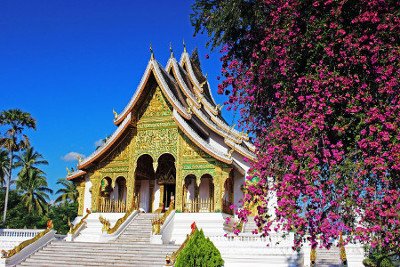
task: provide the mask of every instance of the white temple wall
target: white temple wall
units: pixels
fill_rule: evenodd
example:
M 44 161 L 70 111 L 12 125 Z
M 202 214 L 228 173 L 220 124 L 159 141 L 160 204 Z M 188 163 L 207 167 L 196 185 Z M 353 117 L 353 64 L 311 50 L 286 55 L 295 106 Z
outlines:
M 147 180 L 141 180 L 140 183 L 141 184 L 140 189 L 140 194 L 139 209 L 143 209 L 145 212 L 149 212 L 149 181 Z
M 202 178 L 201 181 L 199 188 L 199 198 L 205 200 L 209 199 L 210 197 L 210 179 L 206 178 Z
M 193 200 L 195 197 L 195 182 L 196 181 L 192 180 L 188 187 L 187 196 L 187 200 Z
M 85 181 L 84 198 L 84 209 L 83 213 L 85 216 L 87 209 L 92 210 L 92 206 L 91 208 L 92 202 L 92 195 L 90 191 L 91 187 L 92 187 L 92 183 L 91 183 L 89 175 L 86 175 L 85 177 Z
M 243 193 L 241 189 L 244 184 L 245 180 L 245 176 L 236 170 L 234 172 L 234 189 L 233 187 L 234 193 L 234 204 L 237 208 L 241 208 L 242 206 L 242 204 L 240 202 L 240 201 L 243 197 Z
M 160 187 L 158 183 L 158 180 L 155 181 L 154 190 L 153 188 L 154 192 L 154 197 L 153 202 L 152 206 L 153 204 L 153 210 L 156 210 L 160 205 L 160 196 L 161 192 L 160 191 Z
M 113 190 L 110 195 L 110 199 L 115 200 L 119 200 L 118 197 L 119 186 L 116 182 L 115 185 L 113 189 Z

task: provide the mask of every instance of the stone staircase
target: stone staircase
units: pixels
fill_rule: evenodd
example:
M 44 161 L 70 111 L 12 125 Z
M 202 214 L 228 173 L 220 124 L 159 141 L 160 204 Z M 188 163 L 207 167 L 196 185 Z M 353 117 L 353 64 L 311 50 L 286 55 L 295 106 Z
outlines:
M 152 229 L 151 220 L 157 216 L 156 214 L 148 213 L 140 213 L 128 226 L 120 237 L 116 240 L 113 242 L 120 243 L 130 243 L 134 242 L 134 243 L 138 242 L 149 243 L 150 238 Z
M 51 267 L 68 266 L 137 266 L 143 267 L 162 266 L 165 264 L 165 256 L 171 254 L 179 248 L 175 245 L 162 245 L 150 244 L 151 228 L 151 220 L 156 214 L 139 214 L 128 226 L 118 239 L 112 242 L 107 243 L 93 242 L 76 242 L 54 241 L 28 258 L 17 266 L 47 266 Z

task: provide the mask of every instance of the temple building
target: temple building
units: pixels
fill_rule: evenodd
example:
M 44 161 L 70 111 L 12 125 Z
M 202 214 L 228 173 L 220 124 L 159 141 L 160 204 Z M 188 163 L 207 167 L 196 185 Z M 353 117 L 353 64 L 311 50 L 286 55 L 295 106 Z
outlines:
M 116 129 L 106 142 L 88 157 L 79 161 L 78 170 L 68 174 L 67 178 L 77 184 L 79 195 L 79 215 L 83 215 L 87 209 L 93 212 L 125 212 L 129 209 L 137 209 L 148 213 L 165 210 L 173 199 L 176 212 L 217 212 L 232 213 L 229 207 L 233 204 L 240 208 L 239 200 L 243 197 L 242 188 L 249 166 L 249 161 L 255 160 L 254 147 L 245 133 L 237 131 L 233 126 L 229 126 L 221 115 L 221 106 L 214 101 L 206 76 L 202 73 L 197 53 L 190 55 L 185 48 L 178 63 L 172 52 L 165 68 L 158 62 L 152 53 L 140 83 L 126 107 L 118 114 L 114 112 Z

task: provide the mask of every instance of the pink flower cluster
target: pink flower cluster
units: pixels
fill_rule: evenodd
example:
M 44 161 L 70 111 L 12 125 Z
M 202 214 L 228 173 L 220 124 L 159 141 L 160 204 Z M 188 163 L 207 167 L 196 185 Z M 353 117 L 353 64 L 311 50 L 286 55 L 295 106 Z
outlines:
M 220 93 L 230 90 L 229 104 L 231 108 L 240 109 L 243 120 L 241 125 L 253 134 L 259 160 L 253 164 L 251 176 L 246 186 L 245 204 L 258 203 L 256 222 L 265 235 L 272 230 L 271 226 L 276 224 L 276 230 L 295 232 L 297 237 L 293 248 L 299 248 L 307 237 L 315 248 L 318 244 L 330 248 L 333 239 L 338 239 L 340 232 L 360 241 L 392 250 L 400 250 L 400 52 L 400 2 L 384 0 L 352 1 L 327 1 L 317 0 L 311 5 L 299 0 L 265 0 L 265 20 L 258 22 L 265 27 L 253 27 L 258 30 L 243 38 L 250 40 L 261 40 L 253 49 L 251 60 L 243 59 L 229 52 L 235 44 L 225 44 L 222 73 L 225 78 L 219 88 Z M 276 190 L 277 202 L 275 224 L 271 223 L 268 213 L 268 190 Z M 274 177 L 274 188 L 268 188 L 267 177 Z M 250 212 L 242 210 L 238 215 L 245 221 Z M 260 178 L 256 183 L 249 181 L 256 176 Z

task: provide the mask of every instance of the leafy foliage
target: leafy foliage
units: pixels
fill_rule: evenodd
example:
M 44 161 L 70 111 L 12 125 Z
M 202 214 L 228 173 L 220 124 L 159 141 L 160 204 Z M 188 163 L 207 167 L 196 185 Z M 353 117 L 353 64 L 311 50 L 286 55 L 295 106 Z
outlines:
M 224 262 L 219 251 L 215 246 L 209 239 L 205 237 L 203 231 L 196 229 L 195 232 L 188 242 L 184 249 L 179 254 L 175 264 L 176 267 L 219 267 L 223 266 Z
M 47 212 L 48 202 L 50 199 L 48 194 L 50 194 L 53 192 L 48 186 L 46 178 L 41 170 L 34 168 L 27 170 L 24 175 L 19 177 L 17 181 L 17 188 L 22 194 L 21 200 L 30 213 L 34 211 L 39 214 L 43 214 Z
M 8 153 L 6 150 L 0 149 L 0 187 L 4 187 L 2 186 L 5 185 L 5 180 L 9 170 L 9 165 L 10 161 L 8 157 Z
M 11 183 L 12 171 L 14 160 L 14 153 L 30 146 L 29 139 L 27 135 L 23 133 L 26 128 L 36 129 L 36 122 L 34 118 L 28 113 L 18 109 L 12 109 L 0 112 L 0 126 L 6 126 L 5 135 L 0 137 L 0 146 L 6 148 L 9 154 L 9 158 L 10 162 L 8 165 L 8 179 L 6 179 L 6 189 L 4 210 L 3 217 L 3 223 L 5 223 L 7 214 L 7 207 L 10 184 Z
M 68 221 L 73 219 L 77 216 L 78 204 L 77 202 L 69 203 L 70 202 L 65 202 L 57 205 L 52 205 L 47 215 L 47 217 L 51 219 L 53 222 L 54 229 L 60 234 L 67 234 L 69 230 Z
M 301 238 L 296 239 L 294 247 L 299 248 L 308 235 L 313 248 L 317 246 L 318 236 L 322 241 L 323 246 L 330 247 L 341 231 L 364 242 L 390 250 L 400 251 L 400 116 L 400 95 L 399 91 L 400 71 L 400 2 L 395 0 L 345 1 L 286 1 L 272 0 L 262 1 L 240 0 L 228 1 L 196 0 L 192 20 L 196 32 L 207 31 L 214 46 L 223 45 L 223 81 L 218 91 L 229 95 L 230 108 L 240 109 L 243 119 L 241 123 L 255 138 L 258 160 L 253 165 L 251 178 L 258 177 L 258 182 L 246 185 L 248 193 L 244 198 L 245 205 L 259 202 L 256 223 L 267 235 L 273 223 L 268 213 L 268 190 L 277 191 L 276 230 L 293 231 Z M 238 215 L 244 220 L 250 212 L 244 208 Z M 272 177 L 276 180 L 271 189 L 266 177 Z
M 56 193 L 58 196 L 55 202 L 57 203 L 64 202 L 76 202 L 78 198 L 78 192 L 76 188 L 76 185 L 71 181 L 69 181 L 64 178 L 60 178 L 57 182 L 57 184 L 62 185 L 62 188 L 58 189 Z

